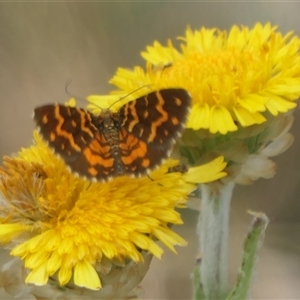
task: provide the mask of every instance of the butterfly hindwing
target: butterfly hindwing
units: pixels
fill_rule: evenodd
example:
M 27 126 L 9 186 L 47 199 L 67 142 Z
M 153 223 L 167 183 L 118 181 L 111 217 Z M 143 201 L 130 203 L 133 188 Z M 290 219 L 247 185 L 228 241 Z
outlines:
M 96 131 L 93 138 L 83 149 L 81 155 L 74 157 L 72 161 L 65 161 L 69 165 L 73 172 L 75 172 L 84 177 L 91 179 L 95 179 L 101 181 L 106 181 L 114 177 L 118 176 L 119 171 L 119 167 L 118 162 L 113 155 L 111 148 L 110 142 L 106 139 L 105 135 L 98 131 Z
M 128 132 L 125 128 L 121 128 L 120 133 L 120 149 L 121 159 L 123 166 L 124 170 L 124 174 L 130 175 L 133 174 L 137 176 L 143 175 L 147 173 L 147 171 L 152 169 L 159 165 L 166 156 L 166 151 L 159 147 L 154 147 L 139 138 Z

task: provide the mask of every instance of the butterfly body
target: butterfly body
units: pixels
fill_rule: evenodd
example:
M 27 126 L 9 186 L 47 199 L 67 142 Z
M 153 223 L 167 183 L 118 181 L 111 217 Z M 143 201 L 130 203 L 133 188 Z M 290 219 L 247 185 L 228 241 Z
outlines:
M 115 172 L 117 176 L 121 176 L 125 174 L 125 170 L 123 166 L 121 161 L 120 140 L 119 135 L 121 124 L 122 116 L 121 118 L 120 113 L 114 113 L 108 110 L 104 110 L 99 116 L 92 116 L 92 122 L 95 126 L 99 132 L 102 132 L 106 140 L 108 141 L 111 153 L 112 156 L 115 162 L 114 164 Z
M 166 89 L 151 93 L 123 105 L 117 113 L 109 110 L 104 110 L 97 116 L 84 109 L 56 104 L 46 105 L 35 109 L 34 118 L 42 136 L 48 143 L 55 153 L 61 156 L 72 171 L 90 179 L 104 181 L 123 175 L 134 176 L 140 176 L 161 164 L 164 159 L 168 157 L 175 141 L 183 130 L 190 104 L 190 96 L 184 89 Z

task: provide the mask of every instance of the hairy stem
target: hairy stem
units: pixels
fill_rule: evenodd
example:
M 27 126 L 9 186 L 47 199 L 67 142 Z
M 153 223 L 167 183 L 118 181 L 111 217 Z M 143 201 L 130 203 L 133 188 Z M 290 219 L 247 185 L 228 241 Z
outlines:
M 201 187 L 202 197 L 201 213 L 200 214 L 198 224 L 198 231 L 199 237 L 201 262 L 199 265 L 199 272 L 200 276 L 202 293 L 207 300 L 214 299 L 225 299 L 228 293 L 228 254 L 229 232 L 229 223 L 230 205 L 232 196 L 232 192 L 235 184 L 231 182 L 217 190 L 208 185 L 203 184 Z

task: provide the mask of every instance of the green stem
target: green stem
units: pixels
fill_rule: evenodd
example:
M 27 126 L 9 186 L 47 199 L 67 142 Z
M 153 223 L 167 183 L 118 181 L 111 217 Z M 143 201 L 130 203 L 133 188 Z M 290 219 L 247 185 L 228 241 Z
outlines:
M 206 300 L 225 299 L 228 293 L 228 254 L 229 232 L 229 222 L 230 206 L 234 184 L 232 181 L 220 189 L 214 189 L 209 185 L 201 185 L 202 199 L 201 212 L 199 218 L 198 227 L 198 231 L 200 243 L 200 250 L 201 262 L 199 265 L 200 282 L 198 286 L 202 291 L 197 291 L 197 287 L 195 287 L 194 295 L 203 295 Z
M 262 243 L 263 238 L 269 221 L 266 215 L 262 213 L 252 212 L 248 212 L 254 216 L 254 219 L 249 232 L 245 240 L 244 245 L 244 249 L 241 266 L 236 283 L 234 287 L 229 295 L 227 299 L 233 300 L 248 299 L 254 272 L 255 263 L 257 259 L 257 254 L 259 247 Z

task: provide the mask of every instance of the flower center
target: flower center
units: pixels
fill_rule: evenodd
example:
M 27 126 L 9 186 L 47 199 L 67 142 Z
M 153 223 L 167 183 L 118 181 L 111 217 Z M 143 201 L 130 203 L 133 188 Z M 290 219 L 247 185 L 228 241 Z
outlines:
M 165 80 L 171 81 L 180 85 L 184 82 L 184 87 L 191 92 L 195 103 L 203 104 L 206 103 L 210 106 L 221 105 L 229 108 L 236 104 L 243 95 L 261 90 L 263 79 L 262 77 L 263 71 L 262 61 L 258 60 L 256 55 L 247 50 L 241 51 L 235 48 L 228 50 L 221 50 L 210 53 L 202 53 L 196 52 L 187 54 L 182 59 L 175 62 L 171 68 L 166 68 L 163 73 Z

